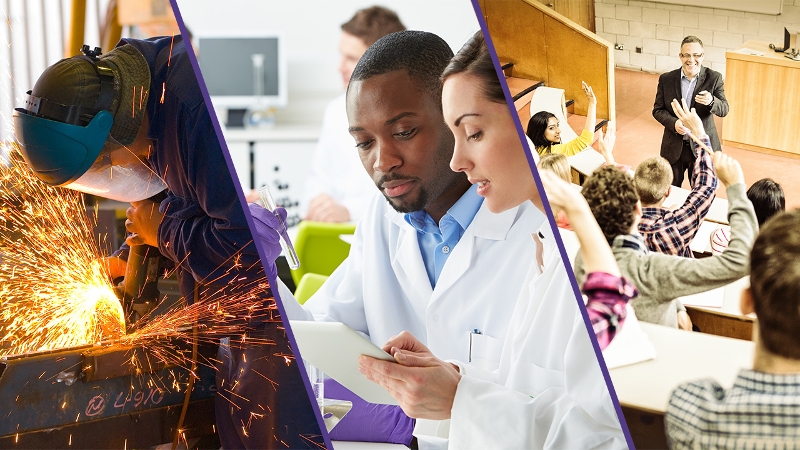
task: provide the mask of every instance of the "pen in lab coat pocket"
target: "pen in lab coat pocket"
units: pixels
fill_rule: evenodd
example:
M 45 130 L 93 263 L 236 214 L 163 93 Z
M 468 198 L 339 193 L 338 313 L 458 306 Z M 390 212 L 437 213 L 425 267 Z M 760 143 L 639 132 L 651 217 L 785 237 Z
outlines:
M 482 334 L 479 329 L 475 328 L 470 334 L 469 351 L 469 357 L 468 362 L 472 363 L 472 359 L 473 339 L 473 335 L 478 335 Z

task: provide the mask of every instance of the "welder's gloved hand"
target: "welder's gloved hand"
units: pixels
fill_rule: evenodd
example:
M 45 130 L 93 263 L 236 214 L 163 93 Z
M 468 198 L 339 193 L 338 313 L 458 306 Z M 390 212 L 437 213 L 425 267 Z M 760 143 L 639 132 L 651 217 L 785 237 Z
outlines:
M 365 401 L 331 378 L 324 381 L 324 390 L 325 398 L 330 399 L 352 401 L 353 407 L 329 433 L 332 440 L 350 441 L 383 442 L 407 445 L 411 443 L 415 421 L 406 415 L 399 406 L 373 404 Z
M 254 220 L 255 229 L 253 238 L 259 240 L 263 249 L 266 254 L 266 261 L 262 261 L 266 272 L 272 273 L 275 280 L 277 277 L 277 272 L 275 261 L 281 252 L 280 237 L 280 232 L 285 231 L 281 222 L 276 215 L 263 207 L 253 203 L 247 204 Z M 287 213 L 284 208 L 278 207 L 275 211 L 285 223 Z
M 129 246 L 140 245 L 147 245 L 158 248 L 158 232 L 159 226 L 164 216 L 159 210 L 159 203 L 148 200 L 131 202 L 131 206 L 126 211 L 126 215 L 127 219 L 125 225 L 127 231 L 131 234 L 126 238 L 126 242 Z
M 104 269 L 109 275 L 112 280 L 120 278 L 125 276 L 126 270 L 126 260 L 122 259 L 121 257 L 112 255 L 100 259 L 99 262 Z

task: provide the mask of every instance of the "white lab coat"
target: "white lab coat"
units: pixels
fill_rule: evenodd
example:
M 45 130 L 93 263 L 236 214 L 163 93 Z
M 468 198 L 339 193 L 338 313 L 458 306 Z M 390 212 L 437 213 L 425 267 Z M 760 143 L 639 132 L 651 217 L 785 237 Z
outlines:
M 499 364 L 502 346 L 515 304 L 534 254 L 534 246 L 530 239 L 530 231 L 540 227 L 545 216 L 528 202 L 501 214 L 493 214 L 483 205 L 448 258 L 435 289 L 431 287 L 420 253 L 416 230 L 404 220 L 404 214 L 395 211 L 376 189 L 375 196 L 367 212 L 357 227 L 349 256 L 334 272 L 317 293 L 308 300 L 303 312 L 285 288 L 279 292 L 290 319 L 311 319 L 310 312 L 327 320 L 343 322 L 352 328 L 367 335 L 374 344 L 381 346 L 390 338 L 405 330 L 409 331 L 441 358 L 470 361 L 470 333 L 477 328 L 482 334 L 472 336 L 472 363 L 493 371 Z
M 553 449 L 628 448 L 577 303 L 576 297 L 548 223 L 538 230 L 543 246 L 541 273 L 538 263 L 531 265 L 527 278 L 527 288 L 521 292 L 503 349 L 499 370 L 489 373 L 461 364 L 463 377 L 459 383 L 451 412 L 449 431 L 451 449 Z
M 343 93 L 328 104 L 324 113 L 321 131 L 311 162 L 311 171 L 306 181 L 303 197 L 301 201 L 301 213 L 305 217 L 310 201 L 321 193 L 325 193 L 348 209 L 351 222 L 357 222 L 365 212 L 376 189 L 375 184 L 362 165 L 353 137 L 348 133 L 345 94 Z

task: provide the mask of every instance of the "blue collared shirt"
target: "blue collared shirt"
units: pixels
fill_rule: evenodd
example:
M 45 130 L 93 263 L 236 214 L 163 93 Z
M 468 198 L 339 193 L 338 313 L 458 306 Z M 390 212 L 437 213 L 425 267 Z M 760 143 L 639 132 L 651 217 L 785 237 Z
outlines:
M 681 81 L 681 92 L 682 98 L 686 101 L 686 105 L 691 106 L 692 99 L 692 95 L 695 89 L 699 76 L 699 72 L 694 78 L 690 80 L 685 74 L 682 67 L 681 69 L 681 75 L 680 79 Z M 684 141 L 689 139 L 688 135 L 684 135 L 683 137 Z
M 418 231 L 418 241 L 423 261 L 432 287 L 435 287 L 444 265 L 447 259 L 482 205 L 483 198 L 476 193 L 478 185 L 472 185 L 440 220 L 438 224 L 423 210 L 405 214 L 405 220 Z

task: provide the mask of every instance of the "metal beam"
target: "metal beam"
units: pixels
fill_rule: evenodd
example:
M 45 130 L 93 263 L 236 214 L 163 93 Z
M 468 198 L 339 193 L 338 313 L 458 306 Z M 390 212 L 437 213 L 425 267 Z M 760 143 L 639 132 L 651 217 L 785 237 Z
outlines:
M 70 35 L 68 47 L 65 51 L 65 56 L 66 58 L 80 54 L 80 47 L 84 44 L 85 28 L 86 6 L 86 0 L 72 0 L 70 26 Z

